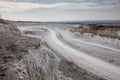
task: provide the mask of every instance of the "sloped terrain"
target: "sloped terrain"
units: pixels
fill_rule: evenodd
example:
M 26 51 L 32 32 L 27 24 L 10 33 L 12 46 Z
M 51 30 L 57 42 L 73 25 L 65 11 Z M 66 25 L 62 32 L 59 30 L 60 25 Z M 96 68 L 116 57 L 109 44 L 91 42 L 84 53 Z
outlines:
M 81 62 L 84 63 L 87 65 L 87 61 L 85 58 L 85 62 L 84 61 L 78 61 L 79 59 L 83 60 L 81 59 L 83 58 L 79 58 L 82 53 L 77 50 L 78 49 L 74 49 L 66 44 L 65 44 L 61 41 L 62 37 L 59 41 L 59 38 L 56 38 L 61 36 L 64 37 L 62 34 L 58 36 L 59 31 L 58 33 L 57 31 L 53 29 L 53 28 L 54 26 L 56 30 L 56 25 L 58 29 L 58 24 L 49 24 L 41 23 L 44 26 L 39 25 L 38 28 L 34 26 L 33 29 L 34 27 L 33 31 L 29 25 L 27 29 L 25 26 L 26 31 L 24 31 L 24 27 L 20 31 L 15 25 L 8 21 L 5 20 L 0 23 L 0 80 L 107 80 L 96 74 L 91 71 L 85 69 L 88 66 L 86 66 L 85 67 L 83 63 L 84 68 L 83 67 L 78 65 L 79 64 L 82 65 L 81 63 Z M 63 26 L 66 26 L 62 24 L 64 30 L 65 29 L 69 29 Z M 47 26 L 51 27 L 52 25 L 52 29 L 48 28 L 47 27 Z M 63 56 L 61 55 L 63 50 Z M 78 57 L 77 55 L 80 53 L 80 54 Z M 66 48 L 68 49 L 70 50 L 66 50 Z M 78 64 L 77 65 L 76 62 L 77 61 Z M 73 58 L 76 57 L 77 59 Z M 62 25 L 60 24 L 59 24 L 60 26 Z M 95 68 L 94 66 L 95 70 L 97 67 Z M 62 48 L 61 46 L 62 43 Z M 76 52 L 75 54 L 73 53 Z M 89 62 L 88 65 L 89 67 Z M 101 69 L 101 64 L 100 67 Z M 56 34 L 57 32 L 57 36 Z M 55 42 L 54 40 L 55 38 Z M 83 57 L 84 58 L 84 54 Z
M 21 33 L 19 29 L 17 29 L 17 27 L 11 23 L 8 23 L 10 22 L 4 20 L 4 21 L 0 22 L 0 80 L 53 80 L 54 78 L 55 72 L 57 68 L 57 61 L 55 57 L 51 52 L 46 49 L 42 49 L 40 44 L 40 40 L 35 38 L 21 36 Z
M 112 38 L 116 39 L 120 39 L 120 25 L 118 24 L 119 25 L 105 24 L 88 24 L 86 25 L 82 25 L 78 27 L 77 28 L 73 27 L 69 30 L 72 32 L 80 32 L 81 34 L 86 33 L 92 33 L 94 35 L 98 35 L 104 37 Z

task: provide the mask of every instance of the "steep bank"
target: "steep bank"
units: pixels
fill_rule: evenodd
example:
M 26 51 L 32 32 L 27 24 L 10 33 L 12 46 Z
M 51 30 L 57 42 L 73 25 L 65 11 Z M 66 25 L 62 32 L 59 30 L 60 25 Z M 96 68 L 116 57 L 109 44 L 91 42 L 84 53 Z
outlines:
M 86 33 L 90 33 L 94 35 L 98 35 L 102 37 L 104 37 L 116 39 L 120 39 L 120 25 L 118 24 L 114 25 L 116 24 L 112 25 L 114 24 L 85 24 L 87 25 L 82 25 L 78 27 L 74 28 L 76 27 L 73 27 L 69 30 L 72 32 L 80 32 L 82 34 Z
M 8 21 L 4 20 L 3 19 L 0 23 L 0 80 L 54 80 L 55 74 L 55 72 L 57 68 L 57 60 L 54 54 L 46 49 L 42 49 L 41 47 L 40 40 L 35 38 L 21 36 L 21 31 L 13 24 Z

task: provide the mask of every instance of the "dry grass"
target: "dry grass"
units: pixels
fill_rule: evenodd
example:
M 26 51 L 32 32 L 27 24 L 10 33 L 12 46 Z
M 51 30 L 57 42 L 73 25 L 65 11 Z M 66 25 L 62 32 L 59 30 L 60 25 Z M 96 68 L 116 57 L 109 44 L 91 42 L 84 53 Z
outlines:
M 12 51 L 14 53 L 23 52 L 27 52 L 28 50 L 23 47 L 19 46 L 18 44 L 12 43 L 10 44 L 8 44 L 10 45 L 6 47 L 6 50 Z
M 0 23 L 3 24 L 8 24 L 8 21 L 5 20 L 0 18 Z

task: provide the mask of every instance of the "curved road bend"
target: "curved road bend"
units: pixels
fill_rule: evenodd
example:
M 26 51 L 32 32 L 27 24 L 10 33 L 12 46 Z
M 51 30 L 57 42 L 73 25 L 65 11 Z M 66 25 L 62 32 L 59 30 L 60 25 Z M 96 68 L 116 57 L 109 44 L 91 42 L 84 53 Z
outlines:
M 60 40 L 59 39 L 57 35 L 58 33 L 57 31 L 53 29 L 46 28 L 44 28 L 48 30 L 47 32 L 48 35 L 44 38 L 51 48 L 58 52 L 59 55 L 61 55 L 66 58 L 70 61 L 74 62 L 74 63 L 83 68 L 91 72 L 95 73 L 95 74 L 105 78 L 109 80 L 120 80 L 120 67 L 118 67 L 114 65 L 108 63 L 94 57 L 90 56 L 75 49 L 74 49 L 71 47 L 67 45 L 63 42 Z M 39 38 L 40 35 L 32 35 L 30 36 L 35 37 Z M 98 44 L 97 46 L 99 47 Z M 116 51 L 115 48 L 114 50 Z M 101 45 L 100 47 L 102 47 Z
M 57 33 L 56 31 L 52 29 L 47 29 L 51 32 L 49 32 L 47 38 L 46 36 L 46 41 L 52 49 L 56 50 L 61 55 L 68 59 L 68 60 L 73 62 L 77 64 L 78 66 L 82 67 L 87 70 L 101 76 L 110 80 L 119 80 L 120 78 L 120 68 L 114 65 L 108 63 L 101 60 L 88 55 L 77 50 L 72 48 L 69 46 L 60 41 L 57 37 Z

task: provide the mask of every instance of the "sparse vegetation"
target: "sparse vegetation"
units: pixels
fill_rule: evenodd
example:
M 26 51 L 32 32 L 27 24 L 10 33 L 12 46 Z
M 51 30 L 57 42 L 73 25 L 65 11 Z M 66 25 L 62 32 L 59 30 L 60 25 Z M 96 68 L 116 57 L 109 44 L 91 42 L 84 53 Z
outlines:
M 8 44 L 10 45 L 6 47 L 6 50 L 9 50 L 13 52 L 14 53 L 23 52 L 27 52 L 27 49 L 23 48 L 25 47 L 20 47 L 18 44 L 12 43 L 10 44 Z
M 36 43 L 38 44 L 35 44 L 35 47 L 36 49 L 40 47 L 40 43 Z
M 0 18 L 0 24 L 8 24 L 9 22 L 5 20 Z
M 119 30 L 120 32 L 120 25 L 115 25 L 109 24 L 105 25 L 97 24 L 86 24 L 88 25 L 83 25 L 83 27 L 79 27 L 75 28 L 73 26 L 70 30 L 70 32 L 80 32 L 81 34 L 88 33 L 92 33 L 94 35 L 98 35 L 104 37 L 115 38 L 120 39 Z

